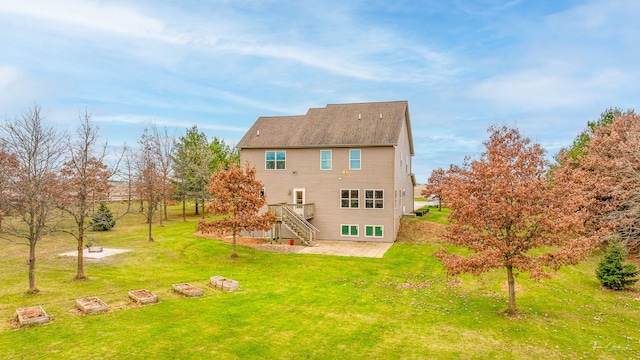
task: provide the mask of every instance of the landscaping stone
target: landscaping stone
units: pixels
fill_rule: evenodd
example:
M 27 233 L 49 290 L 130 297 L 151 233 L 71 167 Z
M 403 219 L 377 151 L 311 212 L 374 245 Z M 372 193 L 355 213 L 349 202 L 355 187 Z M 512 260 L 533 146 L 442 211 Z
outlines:
M 82 311 L 86 314 L 96 314 L 105 312 L 109 309 L 106 303 L 105 303 L 97 297 L 88 297 L 84 298 L 76 299 L 76 306 Z
M 35 307 L 30 307 L 19 309 L 18 308 L 16 312 L 18 320 L 21 326 L 32 324 L 43 324 L 49 322 L 50 318 L 41 306 L 33 306 Z
M 173 284 L 172 286 L 173 290 L 181 294 L 186 296 L 193 297 L 202 296 L 203 294 L 203 290 L 199 288 L 186 283 L 181 283 L 183 284 Z
M 128 292 L 129 297 L 135 301 L 142 305 L 154 303 L 158 303 L 158 296 L 147 290 L 143 289 L 139 290 L 133 290 Z
M 210 278 L 210 283 L 213 287 L 227 291 L 231 292 L 239 289 L 239 285 L 238 281 L 237 281 L 230 279 L 225 278 L 221 276 L 214 276 Z

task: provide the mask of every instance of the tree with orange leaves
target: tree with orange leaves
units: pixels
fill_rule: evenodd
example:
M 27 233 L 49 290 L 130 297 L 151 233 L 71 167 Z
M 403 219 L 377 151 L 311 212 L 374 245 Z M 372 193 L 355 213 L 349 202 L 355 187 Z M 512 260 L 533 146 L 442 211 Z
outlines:
M 76 225 L 72 228 L 64 231 L 74 237 L 77 244 L 77 265 L 76 280 L 85 280 L 83 252 L 87 230 L 93 225 L 88 221 L 95 202 L 105 197 L 111 186 L 108 182 L 109 178 L 115 173 L 115 169 L 110 169 L 103 163 L 106 156 L 106 143 L 102 146 L 100 150 L 96 149 L 98 138 L 99 127 L 92 124 L 90 115 L 86 110 L 84 115 L 80 117 L 80 123 L 76 131 L 76 137 L 67 139 L 67 148 L 69 159 L 64 165 L 60 173 L 62 178 L 62 190 L 59 196 L 59 207 L 73 218 Z
M 441 167 L 437 169 L 433 170 L 424 189 L 421 191 L 421 195 L 428 199 L 431 195 L 435 195 L 438 199 L 438 211 L 442 211 L 442 190 L 447 174 Z
M 547 164 L 544 158 L 544 151 L 540 146 L 521 136 L 518 130 L 505 127 L 489 127 L 490 139 L 485 143 L 486 149 L 478 160 L 472 161 L 467 157 L 463 166 L 450 171 L 443 188 L 443 194 L 451 211 L 449 218 L 451 224 L 446 231 L 446 238 L 450 243 L 467 247 L 475 252 L 467 257 L 442 251 L 434 256 L 440 259 L 450 275 L 470 272 L 477 275 L 495 268 L 505 268 L 507 273 L 509 300 L 508 313 L 517 313 L 514 275 L 516 271 L 528 272 L 530 277 L 537 280 L 549 276 L 548 270 L 556 270 L 563 265 L 574 264 L 584 259 L 593 246 L 593 241 L 584 235 L 585 201 L 581 194 L 573 192 L 570 182 L 565 179 L 565 174 L 558 173 L 550 184 L 546 175 Z
M 260 190 L 264 185 L 255 179 L 255 167 L 251 167 L 247 161 L 244 169 L 232 162 L 228 170 L 220 170 L 212 175 L 208 189 L 209 193 L 213 195 L 213 199 L 208 205 L 210 211 L 215 214 L 223 215 L 222 219 L 209 222 L 201 220 L 198 225 L 198 230 L 204 233 L 231 233 L 233 237 L 231 257 L 237 257 L 236 248 L 236 237 L 243 231 L 266 230 L 270 229 L 275 218 L 270 212 L 260 213 L 261 208 L 266 204 L 266 198 L 260 195 Z
M 640 253 L 640 116 L 631 110 L 617 115 L 610 124 L 595 129 L 587 146 L 585 156 L 580 159 L 580 166 L 576 168 L 576 172 L 587 179 L 583 187 L 589 194 L 590 199 L 589 208 L 591 215 L 588 225 L 600 231 L 602 241 L 613 238 L 622 243 L 630 253 Z

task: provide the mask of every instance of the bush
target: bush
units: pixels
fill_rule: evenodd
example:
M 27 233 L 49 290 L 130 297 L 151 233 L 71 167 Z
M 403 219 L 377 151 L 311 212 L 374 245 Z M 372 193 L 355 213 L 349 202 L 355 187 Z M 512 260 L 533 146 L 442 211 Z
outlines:
M 419 209 L 418 209 L 414 211 L 415 215 L 420 217 L 429 212 L 429 209 L 424 207 Z
M 91 222 L 92 229 L 95 231 L 107 231 L 115 226 L 115 221 L 111 212 L 104 202 L 100 202 L 97 209 L 96 213 Z
M 640 272 L 634 264 L 622 264 L 626 257 L 626 252 L 620 244 L 612 241 L 609 245 L 603 258 L 596 269 L 596 275 L 603 286 L 615 290 L 623 290 L 628 287 L 634 285 L 639 279 L 635 278 Z

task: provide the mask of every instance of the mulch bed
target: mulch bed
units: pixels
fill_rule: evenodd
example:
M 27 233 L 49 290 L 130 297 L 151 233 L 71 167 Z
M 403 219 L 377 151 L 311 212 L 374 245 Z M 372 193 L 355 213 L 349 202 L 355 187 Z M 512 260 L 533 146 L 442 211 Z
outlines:
M 262 251 L 266 251 L 276 253 L 296 253 L 307 246 L 301 245 L 288 245 L 288 239 L 283 239 L 281 244 L 273 243 L 268 239 L 261 238 L 241 237 L 236 237 L 236 244 L 251 247 Z M 208 238 L 219 239 L 230 244 L 234 241 L 231 236 L 214 233 L 205 234 L 197 231 L 196 235 L 201 237 Z

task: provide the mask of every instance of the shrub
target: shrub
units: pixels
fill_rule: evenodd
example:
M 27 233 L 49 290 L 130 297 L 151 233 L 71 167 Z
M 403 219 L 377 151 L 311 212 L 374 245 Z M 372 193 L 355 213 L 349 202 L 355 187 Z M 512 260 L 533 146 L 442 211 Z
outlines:
M 603 286 L 615 290 L 622 290 L 635 284 L 638 280 L 636 277 L 640 272 L 634 264 L 622 264 L 626 257 L 626 251 L 621 245 L 613 241 L 609 245 L 603 258 L 598 265 L 596 272 L 597 277 Z
M 115 226 L 115 221 L 111 212 L 104 202 L 100 202 L 97 210 L 91 222 L 92 229 L 95 231 L 107 231 Z

